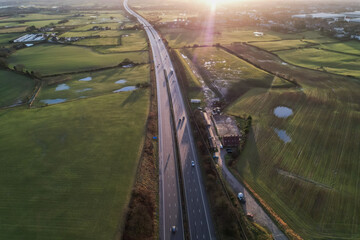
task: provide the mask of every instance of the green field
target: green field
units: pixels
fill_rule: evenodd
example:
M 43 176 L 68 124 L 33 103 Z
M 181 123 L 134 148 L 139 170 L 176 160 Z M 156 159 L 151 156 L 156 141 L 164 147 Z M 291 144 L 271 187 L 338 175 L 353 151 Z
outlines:
M 96 26 L 101 27 L 105 27 L 103 28 L 107 27 L 112 28 L 110 29 L 115 30 L 121 25 L 118 23 L 101 23 L 99 24 L 88 24 L 84 26 L 79 27 L 72 30 L 73 31 L 89 31 L 87 30 L 91 29 Z
M 327 44 L 321 45 L 321 48 L 327 49 L 335 51 L 344 52 L 342 53 L 356 54 L 360 55 L 360 42 L 358 41 L 351 41 L 347 42 L 331 44 Z
M 162 28 L 161 31 L 163 35 L 167 40 L 172 47 L 181 47 L 195 44 L 204 45 L 212 45 L 218 43 L 225 44 L 229 44 L 233 42 L 247 42 L 268 41 L 285 40 L 316 39 L 323 37 L 317 32 L 308 32 L 292 34 L 288 34 L 254 28 L 246 28 L 230 29 L 226 28 L 222 29 L 202 29 L 201 31 L 197 30 L 181 29 L 176 29 Z M 259 32 L 257 31 L 263 32 L 265 36 L 260 36 L 258 37 L 254 35 L 254 32 Z
M 116 68 L 97 72 L 67 75 L 45 79 L 48 82 L 53 84 L 51 85 L 43 87 L 34 104 L 37 105 L 46 105 L 40 101 L 42 100 L 51 99 L 63 99 L 72 100 L 87 97 L 97 96 L 103 94 L 110 93 L 115 90 L 128 86 L 134 86 L 139 83 L 145 83 L 149 82 L 149 64 L 132 68 Z M 65 90 L 55 91 L 60 86 L 65 86 L 70 88 Z M 80 81 L 78 80 L 86 78 L 91 76 L 92 80 L 88 81 Z M 118 84 L 116 82 L 120 80 L 125 80 L 126 82 Z
M 120 38 L 118 37 L 110 37 L 106 38 L 102 37 L 103 38 L 95 38 L 85 39 L 75 42 L 74 45 L 92 46 L 111 46 L 118 45 L 120 40 Z
M 51 24 L 55 24 L 56 25 L 58 21 L 62 20 L 60 19 L 56 19 L 58 20 L 52 20 L 36 21 L 30 21 L 25 23 L 25 25 L 30 26 L 35 26 L 36 28 L 40 28 Z
M 41 13 L 37 14 L 23 14 L 16 16 L 14 16 L 10 18 L 6 18 L 2 20 L 0 20 L 0 22 L 17 21 L 25 21 L 42 20 L 59 19 L 63 19 L 69 16 L 70 15 L 62 14 L 46 14 Z
M 13 27 L 19 25 L 26 25 L 24 24 L 20 24 L 17 22 L 0 22 L 0 27 L 7 27 L 5 26 L 11 27 L 9 26 Z
M 349 75 L 360 78 L 360 68 L 359 70 L 360 62 L 360 58 L 356 56 L 338 53 L 322 50 L 311 48 L 306 49 L 291 50 L 278 52 L 277 51 L 277 55 L 285 61 L 296 65 L 312 69 L 324 70 L 328 72 L 344 75 Z
M 77 32 L 69 31 L 59 36 L 62 37 L 84 37 L 93 36 L 110 37 L 116 37 L 121 35 L 122 34 L 121 31 L 113 30 L 105 30 L 101 31 L 87 31 Z
M 114 66 L 122 62 L 126 57 L 135 62 L 148 62 L 148 52 L 132 53 L 100 54 L 87 48 L 74 46 L 44 44 L 32 47 L 20 50 L 11 55 L 8 62 L 13 66 L 17 64 L 21 64 L 25 65 L 27 69 L 38 71 L 44 75 L 50 75 L 54 74 L 78 71 L 87 70 L 110 66 Z
M 84 16 L 82 16 L 69 18 L 69 21 L 60 25 L 67 26 L 88 25 L 93 24 L 97 25 L 101 24 L 110 25 L 116 26 L 114 25 L 119 25 L 119 21 L 120 22 L 128 21 L 126 17 L 118 11 L 110 12 L 103 12 L 99 11 L 101 12 L 95 12 L 91 13 L 87 12 L 76 12 Z M 110 19 L 110 17 L 114 17 L 114 19 Z
M 360 164 L 358 160 L 360 146 L 357 140 L 360 136 L 360 106 L 359 83 L 339 82 L 324 83 L 324 88 L 316 88 L 310 85 L 303 85 L 304 90 L 279 90 L 257 89 L 250 91 L 233 104 L 226 112 L 236 116 L 252 115 L 253 119 L 253 127 L 244 151 L 241 155 L 237 167 L 241 175 L 294 230 L 306 239 L 333 238 L 347 238 L 356 239 L 360 237 L 360 224 L 356 218 L 360 213 L 360 207 L 357 202 L 360 197 L 358 177 L 360 173 Z M 283 106 L 290 107 L 295 113 L 287 119 L 279 119 L 272 113 L 276 106 Z M 292 141 L 286 143 L 276 134 L 277 129 L 285 131 Z
M 166 9 L 168 10 L 161 10 L 157 11 L 151 10 L 143 10 L 139 11 L 139 14 L 149 20 L 156 20 L 160 18 L 161 19 L 160 22 L 172 22 L 178 18 L 187 18 L 196 17 L 198 16 L 198 12 L 194 11 L 187 11 L 185 15 L 183 10 L 172 10 Z
M 105 47 L 100 47 L 94 48 L 98 51 L 104 53 L 115 53 L 127 51 L 139 51 L 148 50 L 148 47 L 146 39 L 146 35 L 144 31 L 128 30 L 124 31 L 120 31 L 122 32 L 121 41 L 121 45 L 119 46 Z
M 262 71 L 236 57 L 216 48 L 198 48 L 177 50 L 196 63 L 198 67 L 207 70 L 209 79 L 229 80 L 232 84 L 227 86 L 227 96 L 232 93 L 231 104 L 224 112 L 239 117 L 252 115 L 253 123 L 247 143 L 236 166 L 241 179 L 245 180 L 292 229 L 305 239 L 358 239 L 360 235 L 360 223 L 356 217 L 360 215 L 360 192 L 358 178 L 360 174 L 360 163 L 358 159 L 360 152 L 360 144 L 357 140 L 360 136 L 360 83 L 344 77 L 303 69 L 288 65 L 273 55 L 244 45 L 240 50 L 246 58 L 251 59 L 263 67 L 281 73 L 286 72 L 286 76 L 295 81 L 301 86 L 297 87 L 289 82 Z M 292 108 L 293 114 L 287 118 L 277 118 L 272 111 L 279 106 Z M 302 59 L 300 55 L 293 54 L 294 58 Z
M 296 48 L 305 47 L 310 45 L 309 43 L 299 40 L 283 40 L 281 41 L 276 41 L 260 42 L 256 42 L 250 43 L 250 44 L 255 46 L 269 51 L 273 51 L 289 49 Z
M 113 94 L 35 109 L 0 110 L 0 157 L 2 173 L 0 177 L 0 193 L 2 197 L 0 204 L 0 214 L 2 218 L 0 225 L 0 239 L 112 239 L 122 226 L 124 213 L 129 200 L 143 138 L 149 100 L 149 90 L 136 90 L 138 91 Z
M 9 33 L 18 33 L 23 32 L 25 31 L 27 27 L 25 26 L 19 26 L 21 27 L 7 28 L 0 29 L 0 34 Z
M 34 80 L 31 79 L 25 76 L 8 71 L 0 70 L 0 107 L 8 106 L 14 104 L 19 101 L 25 100 L 32 92 L 35 84 Z
M 0 34 L 0 45 L 5 45 L 9 44 L 9 41 L 13 40 L 19 37 L 24 34 L 18 33 L 12 33 L 8 34 Z
M 298 82 L 299 88 L 289 86 L 284 88 L 285 81 L 275 77 L 270 88 L 260 87 L 255 87 L 247 92 L 226 109 L 226 113 L 241 117 L 251 115 L 253 119 L 253 126 L 244 150 L 241 155 L 237 164 L 237 169 L 241 176 L 281 217 L 292 228 L 305 239 L 358 239 L 360 235 L 360 224 L 356 218 L 360 213 L 358 202 L 360 195 L 358 179 L 360 166 L 358 159 L 360 146 L 357 140 L 360 136 L 360 84 L 352 80 L 332 75 L 325 76 L 319 73 L 282 65 L 281 60 L 277 70 L 276 65 L 272 65 L 273 71 L 283 71 L 279 68 L 288 68 L 287 74 Z M 279 106 L 292 108 L 293 114 L 287 118 L 277 118 L 272 111 Z M 265 56 L 257 58 L 258 64 L 268 64 L 261 59 L 269 61 L 271 56 Z M 301 55 L 292 53 L 295 59 L 303 59 Z M 273 57 L 272 64 L 278 61 Z

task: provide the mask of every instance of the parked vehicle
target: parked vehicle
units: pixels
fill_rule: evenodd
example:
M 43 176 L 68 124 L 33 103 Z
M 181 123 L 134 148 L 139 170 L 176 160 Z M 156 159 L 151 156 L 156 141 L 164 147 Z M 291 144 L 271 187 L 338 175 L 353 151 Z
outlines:
M 252 213 L 247 213 L 246 215 L 248 219 L 253 220 L 254 216 Z
M 238 196 L 238 198 L 241 203 L 245 203 L 246 201 L 243 193 L 241 192 L 239 192 L 237 198 Z

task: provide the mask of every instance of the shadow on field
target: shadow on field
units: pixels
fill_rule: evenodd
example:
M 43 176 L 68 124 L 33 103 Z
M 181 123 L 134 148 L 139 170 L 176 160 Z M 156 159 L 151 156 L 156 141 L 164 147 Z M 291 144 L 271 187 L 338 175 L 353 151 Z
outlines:
M 143 93 L 143 91 L 137 90 L 133 91 L 132 92 L 125 100 L 122 104 L 121 106 L 123 107 L 129 104 L 132 104 L 138 101 L 138 100 L 141 96 Z
M 245 171 L 246 166 L 245 161 L 247 161 L 249 165 L 249 168 L 255 180 L 258 176 L 260 164 L 260 158 L 258 149 L 257 144 L 255 138 L 253 127 L 252 126 L 249 132 L 247 142 L 243 153 L 243 157 L 244 161 L 242 161 L 239 161 L 237 167 L 239 172 L 242 173 Z

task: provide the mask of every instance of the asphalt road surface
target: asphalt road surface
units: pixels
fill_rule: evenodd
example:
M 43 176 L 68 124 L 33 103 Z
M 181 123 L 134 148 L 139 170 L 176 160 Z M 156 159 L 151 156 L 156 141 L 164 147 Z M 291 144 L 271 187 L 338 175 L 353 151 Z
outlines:
M 184 187 L 186 211 L 187 215 L 190 239 L 215 240 L 215 235 L 207 199 L 201 177 L 196 150 L 185 106 L 177 79 L 168 52 L 159 35 L 151 25 L 143 18 L 128 7 L 127 0 L 124 0 L 124 8 L 132 15 L 136 17 L 143 26 L 148 36 L 153 54 L 157 85 L 159 130 L 159 148 L 160 208 L 160 239 L 184 239 L 183 220 L 182 218 L 180 188 L 177 172 L 177 167 L 181 168 L 183 175 L 183 183 Z M 180 166 L 177 166 L 175 146 L 175 137 L 177 138 L 180 160 Z M 170 230 L 171 226 L 176 226 L 177 230 L 174 234 Z M 173 108 L 173 115 L 171 115 L 171 111 L 170 100 Z M 195 165 L 190 164 L 193 160 Z

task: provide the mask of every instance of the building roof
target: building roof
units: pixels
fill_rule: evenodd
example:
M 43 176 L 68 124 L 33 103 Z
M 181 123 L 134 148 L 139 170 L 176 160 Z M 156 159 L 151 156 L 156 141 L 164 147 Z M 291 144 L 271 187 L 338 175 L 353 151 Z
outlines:
M 236 122 L 234 118 L 229 116 L 223 115 L 214 115 L 213 117 L 216 127 L 218 133 L 220 137 L 229 136 L 239 136 L 241 135 Z

